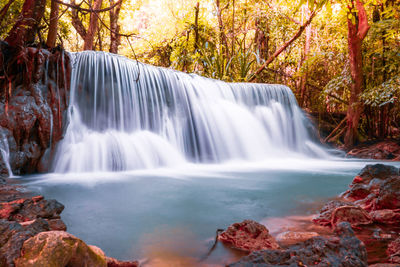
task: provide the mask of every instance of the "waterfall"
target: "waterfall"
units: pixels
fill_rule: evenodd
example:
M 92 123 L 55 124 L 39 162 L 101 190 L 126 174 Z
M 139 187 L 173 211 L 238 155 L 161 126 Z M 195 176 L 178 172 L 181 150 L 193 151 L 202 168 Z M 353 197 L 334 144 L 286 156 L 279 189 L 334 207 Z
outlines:
M 3 161 L 5 166 L 6 171 L 7 171 L 6 175 L 12 178 L 13 174 L 10 164 L 10 153 L 9 146 L 7 138 L 3 132 L 1 130 L 0 132 L 0 164 L 2 160 Z M 1 177 L 1 172 L 0 175 Z
M 69 109 L 69 125 L 64 138 L 59 144 L 53 166 L 54 172 L 73 172 L 116 171 L 153 168 L 164 166 L 174 166 L 188 162 L 201 163 L 217 163 L 232 160 L 244 160 L 253 161 L 292 155 L 303 157 L 328 157 L 326 151 L 310 138 L 310 123 L 299 107 L 291 90 L 287 86 L 249 83 L 229 83 L 144 64 L 123 57 L 102 52 L 86 52 L 72 53 L 73 63 L 71 82 L 71 101 Z

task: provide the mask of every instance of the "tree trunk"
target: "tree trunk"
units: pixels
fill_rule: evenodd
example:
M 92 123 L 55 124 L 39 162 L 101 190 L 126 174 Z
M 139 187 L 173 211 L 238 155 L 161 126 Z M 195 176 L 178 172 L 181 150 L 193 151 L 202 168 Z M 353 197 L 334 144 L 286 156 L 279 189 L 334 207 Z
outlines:
M 40 22 L 44 14 L 46 2 L 45 0 L 25 0 L 21 13 L 19 20 L 15 23 L 13 27 L 8 34 L 7 38 L 5 40 L 9 45 L 14 46 L 22 46 L 30 43 L 34 43 L 36 35 L 38 34 Z
M 84 39 L 84 50 L 93 50 L 94 38 L 98 30 L 98 14 L 94 12 L 90 12 L 90 17 L 89 26 Z M 95 10 L 96 10 L 100 9 L 102 4 L 102 0 L 94 0 L 94 5 L 91 7 Z
M 220 6 L 220 1 L 218 0 L 216 0 L 217 12 L 218 24 L 219 28 L 219 32 L 220 46 L 224 48 L 221 50 L 225 51 L 225 55 L 227 59 L 230 58 L 229 55 L 229 51 L 227 37 L 225 33 L 224 24 L 223 25 L 222 14 L 222 10 Z
M 306 36 L 303 54 L 303 57 L 301 61 L 301 65 L 302 65 L 307 61 L 309 52 L 310 51 L 311 35 L 312 32 L 311 23 L 306 27 Z M 305 102 L 306 102 L 305 98 L 306 92 L 306 88 L 308 75 L 308 71 L 306 70 L 304 74 L 305 75 L 302 75 L 300 83 L 300 90 L 301 94 L 300 99 L 300 104 L 303 108 L 305 106 Z
M 116 9 L 112 9 L 109 11 L 110 25 L 110 47 L 109 52 L 117 54 L 118 52 L 118 48 L 120 44 L 121 36 L 119 33 L 120 29 L 120 27 L 118 23 L 119 15 L 121 8 L 122 4 L 122 0 L 115 8 Z M 115 4 L 114 0 L 110 0 L 110 4 L 111 6 Z
M 267 24 L 267 35 L 265 34 L 263 29 L 261 25 L 260 26 L 261 23 L 259 18 L 257 18 L 255 24 L 256 28 L 255 35 L 255 42 L 259 55 L 260 58 L 266 60 L 268 56 L 269 48 L 269 29 Z
M 359 97 L 363 90 L 363 85 L 364 79 L 363 75 L 362 50 L 362 42 L 368 32 L 369 28 L 367 15 L 362 2 L 359 0 L 352 1 L 353 9 L 355 6 L 358 12 L 351 13 L 356 19 L 354 25 L 352 20 L 348 18 L 348 43 L 350 67 L 352 80 L 350 96 L 347 114 L 347 129 L 344 140 L 345 142 L 345 147 L 349 149 L 358 141 L 358 130 L 359 122 L 362 110 L 362 105 L 359 99 Z
M 57 1 L 53 0 L 51 2 L 50 20 L 49 25 L 49 29 L 46 43 L 47 47 L 51 48 L 55 47 L 57 35 L 58 27 L 58 22 L 59 8 L 59 4 Z
M 194 26 L 195 40 L 194 47 L 195 53 L 199 48 L 199 44 L 198 46 L 199 38 L 199 29 L 198 25 L 199 11 L 199 3 L 198 1 L 195 7 L 195 17 Z

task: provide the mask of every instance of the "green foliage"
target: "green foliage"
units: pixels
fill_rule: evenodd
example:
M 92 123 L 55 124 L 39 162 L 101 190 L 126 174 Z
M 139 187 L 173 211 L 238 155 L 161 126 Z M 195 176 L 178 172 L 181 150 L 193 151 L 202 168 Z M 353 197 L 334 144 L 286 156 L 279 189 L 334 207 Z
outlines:
M 400 76 L 395 76 L 378 86 L 369 89 L 363 92 L 361 98 L 364 104 L 374 107 L 381 107 L 385 105 L 399 103 L 400 95 Z

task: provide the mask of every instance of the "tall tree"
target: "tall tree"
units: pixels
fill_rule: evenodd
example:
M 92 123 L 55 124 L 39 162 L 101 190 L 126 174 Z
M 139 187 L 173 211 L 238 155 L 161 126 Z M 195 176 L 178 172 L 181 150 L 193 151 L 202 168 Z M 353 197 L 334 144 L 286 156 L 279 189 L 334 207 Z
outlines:
M 348 9 L 347 19 L 348 31 L 348 46 L 350 69 L 352 80 L 348 108 L 346 118 L 347 116 L 347 128 L 344 140 L 347 148 L 351 148 L 358 139 L 358 130 L 359 122 L 362 110 L 362 105 L 359 99 L 364 87 L 362 52 L 362 43 L 367 34 L 370 27 L 368 23 L 368 17 L 363 2 L 360 0 L 352 0 L 347 7 Z
M 79 16 L 80 8 L 76 5 L 74 0 L 70 2 L 76 7 L 72 9 L 71 13 L 72 19 L 72 24 L 78 33 L 84 41 L 84 50 L 94 50 L 94 38 L 98 30 L 99 24 L 99 16 L 97 10 L 100 10 L 102 4 L 102 0 L 94 0 L 94 4 L 91 0 L 89 3 L 90 8 L 90 12 L 89 25 L 87 29 L 84 26 L 82 21 Z
M 30 43 L 34 43 L 36 37 L 39 31 L 39 26 L 44 14 L 46 2 L 45 0 L 25 0 L 21 13 L 19 18 L 10 31 L 5 41 L 7 41 L 10 45 L 15 46 L 22 46 Z
M 224 23 L 222 18 L 222 14 L 223 10 L 227 9 L 229 5 L 229 1 L 225 7 L 221 7 L 220 4 L 220 0 L 216 0 L 217 17 L 218 21 L 219 33 L 219 38 L 220 46 L 222 47 L 222 51 L 225 51 L 225 54 L 226 58 L 229 58 L 229 50 L 227 36 L 226 36 Z
M 118 52 L 118 46 L 120 45 L 121 39 L 120 31 L 120 27 L 118 23 L 120 10 L 121 10 L 122 2 L 121 0 L 115 7 L 109 11 L 110 25 L 110 47 L 109 52 L 117 54 Z M 114 0 L 109 0 L 111 6 L 115 5 Z
M 46 45 L 51 48 L 55 46 L 56 41 L 57 37 L 58 26 L 59 14 L 59 2 L 55 1 L 56 0 L 51 0 L 51 6 L 50 17 L 49 28 L 47 38 Z

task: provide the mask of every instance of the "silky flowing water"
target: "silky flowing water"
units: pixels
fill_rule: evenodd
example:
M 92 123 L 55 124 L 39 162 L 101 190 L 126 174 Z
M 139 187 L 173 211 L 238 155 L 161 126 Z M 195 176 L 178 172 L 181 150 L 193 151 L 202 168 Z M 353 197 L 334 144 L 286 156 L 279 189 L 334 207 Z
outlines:
M 343 192 L 354 176 L 367 162 L 344 159 L 318 142 L 312 124 L 299 107 L 291 90 L 281 85 L 227 83 L 143 64 L 122 57 L 100 52 L 72 53 L 71 98 L 68 112 L 69 122 L 64 138 L 58 145 L 50 173 L 21 178 L 31 189 L 49 198 L 55 198 L 66 206 L 62 215 L 69 232 L 104 250 L 107 255 L 121 259 L 171 259 L 179 259 L 170 266 L 188 266 L 201 264 L 197 261 L 203 256 L 211 245 L 217 228 L 226 228 L 229 224 L 247 219 L 262 221 L 268 218 L 309 214 L 315 211 L 316 205 Z M 233 254 L 220 246 L 205 262 L 218 264 L 236 259 Z

